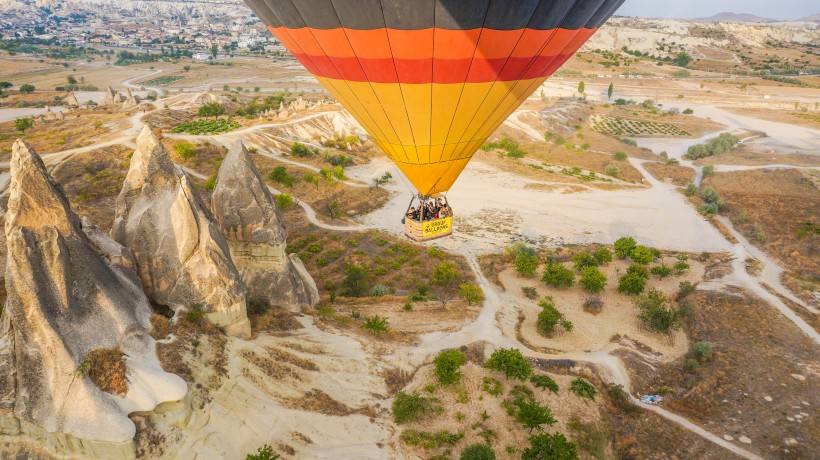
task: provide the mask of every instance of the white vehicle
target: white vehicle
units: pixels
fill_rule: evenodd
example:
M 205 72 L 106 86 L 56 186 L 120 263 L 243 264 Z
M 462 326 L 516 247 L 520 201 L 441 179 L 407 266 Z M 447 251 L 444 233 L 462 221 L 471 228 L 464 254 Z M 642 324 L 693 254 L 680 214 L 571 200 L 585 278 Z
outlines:
M 619 75 L 619 78 L 623 79 L 627 77 L 624 75 Z

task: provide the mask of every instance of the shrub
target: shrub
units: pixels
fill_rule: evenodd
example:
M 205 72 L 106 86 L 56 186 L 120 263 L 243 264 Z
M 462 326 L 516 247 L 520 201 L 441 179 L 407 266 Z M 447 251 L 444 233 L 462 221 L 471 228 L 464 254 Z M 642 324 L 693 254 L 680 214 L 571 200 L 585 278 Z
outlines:
M 693 109 L 689 108 L 685 108 L 682 113 L 685 114 L 690 115 L 694 113 Z
M 513 403 L 516 409 L 515 420 L 520 423 L 531 432 L 534 429 L 541 431 L 543 430 L 542 425 L 552 426 L 556 423 L 556 419 L 552 415 L 551 409 L 547 406 L 539 404 L 536 400 L 529 398 L 517 398 Z
M 387 318 L 376 315 L 366 318 L 362 326 L 361 327 L 372 332 L 378 335 L 389 330 L 389 326 Z
M 382 284 L 377 284 L 371 288 L 371 293 L 370 291 L 371 296 L 375 297 L 379 297 L 391 294 L 393 291 L 391 288 Z
M 346 290 L 346 294 L 355 297 L 360 297 L 366 292 L 366 279 L 368 278 L 368 274 L 365 268 L 352 265 L 346 269 L 345 277 L 342 283 Z
M 596 267 L 599 263 L 596 257 L 591 254 L 587 253 L 581 253 L 575 254 L 572 258 L 573 263 L 575 266 L 576 270 L 581 271 L 587 267 Z
M 627 145 L 633 146 L 637 146 L 637 142 L 635 140 L 627 138 L 621 138 L 620 141 L 621 142 Z
M 532 374 L 532 368 L 530 362 L 523 356 L 519 350 L 513 348 L 505 349 L 501 348 L 494 351 L 485 364 L 487 368 L 504 373 L 508 379 L 512 379 L 524 381 Z
M 478 443 L 480 444 L 474 444 L 467 447 L 463 450 L 460 456 L 460 460 L 496 460 L 496 455 L 492 448 L 488 445 Z
M 205 190 L 210 191 L 212 192 L 215 188 L 217 179 L 217 175 L 218 174 L 214 173 L 206 179 L 204 186 L 203 186 Z
M 319 152 L 318 150 L 312 149 L 306 145 L 298 142 L 294 142 L 290 148 L 290 154 L 297 157 L 307 157 Z
M 674 269 L 677 275 L 682 275 L 687 272 L 690 268 L 690 265 L 685 261 L 677 261 L 673 266 Z
M 475 303 L 482 302 L 485 298 L 482 288 L 478 285 L 472 282 L 468 282 L 460 285 L 458 294 L 461 299 L 465 301 L 470 305 Z
M 448 301 L 452 299 L 461 284 L 462 279 L 462 275 L 455 264 L 451 262 L 442 262 L 433 270 L 432 277 L 432 283 L 436 289 L 439 300 L 445 305 Z
M 15 120 L 15 130 L 25 133 L 26 130 L 30 128 L 34 125 L 33 119 L 30 117 L 23 118 L 19 118 Z
M 226 110 L 223 104 L 216 102 L 210 102 L 212 103 L 207 103 L 199 107 L 197 114 L 200 117 L 217 117 L 226 114 Z
M 663 263 L 659 265 L 651 268 L 650 272 L 654 275 L 661 279 L 670 276 L 672 273 L 672 268 Z
M 610 382 L 607 386 L 607 394 L 610 400 L 615 407 L 628 415 L 635 415 L 640 413 L 641 411 L 639 407 L 633 403 L 628 393 L 624 390 L 622 385 L 618 385 Z
M 615 160 L 622 161 L 628 160 L 627 159 L 628 157 L 626 153 L 621 151 L 617 151 L 619 152 L 615 152 L 614 156 L 613 156 Z
M 661 332 L 667 332 L 671 330 L 677 330 L 680 326 L 680 316 L 678 312 L 670 308 L 666 295 L 662 292 L 652 288 L 648 293 L 639 297 L 635 300 L 635 304 L 640 311 L 639 316 L 640 321 L 647 327 L 653 330 Z
M 590 292 L 597 293 L 603 291 L 607 283 L 607 278 L 605 274 L 600 271 L 597 267 L 587 267 L 582 270 L 580 279 L 579 280 L 579 285 Z
M 634 238 L 630 237 L 621 237 L 615 242 L 613 247 L 616 255 L 619 259 L 625 259 L 630 257 L 633 250 L 636 248 L 637 244 Z
M 31 93 L 35 91 L 35 86 L 30 84 L 24 84 L 20 86 L 19 91 L 21 93 Z
M 276 166 L 271 172 L 268 177 L 271 181 L 275 182 L 280 183 L 288 187 L 292 187 L 296 179 L 288 173 L 285 166 Z
M 708 165 L 703 167 L 702 174 L 704 178 L 714 174 L 714 169 L 716 168 L 712 165 Z
M 277 460 L 281 458 L 278 454 L 274 454 L 271 446 L 265 444 L 257 450 L 256 454 L 247 454 L 245 460 Z
M 551 299 L 547 298 L 541 301 L 539 305 L 542 309 L 538 316 L 536 325 L 539 332 L 540 333 L 545 336 L 552 336 L 555 332 L 555 327 L 560 323 L 565 330 L 569 332 L 573 329 L 572 323 L 566 319 L 564 315 L 559 311 L 557 309 Z
M 569 389 L 571 392 L 584 399 L 593 400 L 594 402 L 597 391 L 593 385 L 586 380 L 580 377 L 579 377 L 571 382 Z
M 594 258 L 596 259 L 599 265 L 606 265 L 612 262 L 613 258 L 612 252 L 605 248 L 600 248 L 593 253 Z
M 537 267 L 540 261 L 537 253 L 535 249 L 526 246 L 519 250 L 515 258 L 516 271 L 523 276 L 531 277 L 535 275 Z
M 538 296 L 537 290 L 533 287 L 525 286 L 526 287 L 522 287 L 522 291 L 525 297 L 529 299 L 536 299 Z
M 693 183 L 689 183 L 686 188 L 684 192 L 687 197 L 691 197 L 695 195 L 697 192 L 697 188 Z
M 290 194 L 286 194 L 282 193 L 275 197 L 275 201 L 276 207 L 282 211 L 286 211 L 290 209 L 294 206 L 294 199 Z
M 618 177 L 620 173 L 620 169 L 618 166 L 614 165 L 607 165 L 604 171 L 606 175 L 613 177 Z
M 417 421 L 424 415 L 432 410 L 431 400 L 415 392 L 408 394 L 402 391 L 398 391 L 394 396 L 392 408 L 395 423 L 400 424 Z
M 630 258 L 635 262 L 639 264 L 646 265 L 650 263 L 655 260 L 655 255 L 654 251 L 650 248 L 641 245 L 634 248 L 630 254 Z
M 197 150 L 195 145 L 189 142 L 182 142 L 174 145 L 174 149 L 176 153 L 180 158 L 185 159 L 189 159 L 195 156 Z
M 501 392 L 503 387 L 501 382 L 495 378 L 489 377 L 484 377 L 482 381 L 482 390 L 488 393 L 493 396 L 498 396 Z
M 535 374 L 530 377 L 530 381 L 536 388 L 548 390 L 553 393 L 557 394 L 559 391 L 558 385 L 553 379 L 546 375 Z
M 676 298 L 680 300 L 684 298 L 695 291 L 696 287 L 691 282 L 687 281 L 683 281 L 679 283 L 679 291 Z
M 627 273 L 620 278 L 619 280 L 617 289 L 620 293 L 633 295 L 637 295 L 643 292 L 647 279 L 644 277 L 634 273 Z
M 466 356 L 460 349 L 451 349 L 441 351 L 434 360 L 435 371 L 441 384 L 446 385 L 453 385 L 458 383 L 462 376 L 459 368 L 466 363 Z
M 710 344 L 703 342 L 699 342 L 694 345 L 692 350 L 692 354 L 699 364 L 703 364 L 704 361 L 711 355 L 712 351 Z
M 549 262 L 545 268 L 541 280 L 547 285 L 558 288 L 567 287 L 571 287 L 574 282 L 574 273 L 570 269 L 559 263 L 555 262 Z
M 401 440 L 406 444 L 420 447 L 424 449 L 435 449 L 445 445 L 454 445 L 465 436 L 463 433 L 451 433 L 445 430 L 442 430 L 434 433 L 430 432 L 413 430 L 405 430 L 401 435 Z
M 525 449 L 522 453 L 522 460 L 578 460 L 577 448 L 575 444 L 567 440 L 565 436 L 559 433 L 554 434 L 543 434 L 529 437 L 530 446 Z

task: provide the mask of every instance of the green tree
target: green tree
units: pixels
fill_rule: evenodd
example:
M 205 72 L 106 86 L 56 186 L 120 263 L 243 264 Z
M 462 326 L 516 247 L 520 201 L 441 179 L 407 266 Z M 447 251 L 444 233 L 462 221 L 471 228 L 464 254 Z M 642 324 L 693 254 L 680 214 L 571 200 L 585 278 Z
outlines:
M 16 130 L 25 133 L 25 131 L 33 126 L 33 120 L 29 116 L 25 118 L 20 118 L 15 120 L 15 126 Z
M 387 184 L 393 177 L 391 173 L 386 171 L 383 175 L 373 180 L 373 183 L 376 188 L 378 188 Z
M 610 83 L 607 93 L 608 95 L 608 99 L 610 99 L 610 101 L 612 97 L 614 92 L 614 83 Z
M 367 290 L 366 281 L 368 277 L 368 273 L 365 268 L 354 265 L 351 265 L 346 268 L 345 277 L 342 284 L 345 288 L 346 294 L 355 297 L 361 297 Z
M 575 444 L 567 440 L 565 436 L 559 433 L 554 434 L 543 434 L 529 437 L 530 446 L 525 449 L 522 453 L 522 460 L 578 460 L 577 448 Z
M 539 314 L 536 323 L 539 333 L 545 336 L 552 336 L 555 332 L 556 326 L 560 323 L 568 333 L 573 329 L 573 324 L 567 320 L 563 313 L 558 310 L 551 298 L 544 298 L 539 304 L 542 310 Z
M 335 219 L 339 212 L 341 208 L 341 205 L 338 200 L 332 200 L 327 203 L 327 209 L 331 219 Z
M 370 317 L 366 318 L 361 327 L 372 332 L 378 335 L 389 330 L 388 318 L 375 315 Z
M 602 292 L 606 286 L 607 282 L 607 278 L 605 274 L 600 271 L 597 267 L 586 267 L 581 272 L 581 277 L 578 284 L 588 291 L 595 293 Z
M 483 301 L 485 298 L 484 292 L 480 286 L 472 282 L 468 282 L 460 285 L 458 294 L 461 299 L 465 301 L 470 305 Z
M 473 444 L 465 448 L 460 455 L 460 460 L 496 460 L 496 456 L 494 451 L 489 445 L 477 443 L 479 444 Z
M 652 330 L 660 332 L 667 332 L 671 330 L 676 330 L 680 328 L 680 315 L 678 311 L 672 309 L 666 296 L 663 292 L 652 288 L 647 294 L 640 296 L 635 300 L 635 304 L 639 311 L 639 320 L 647 327 Z
M 287 170 L 285 166 L 280 165 L 274 168 L 271 172 L 268 177 L 271 181 L 279 183 L 284 185 L 290 188 L 294 186 L 294 177 L 288 174 Z
M 619 152 L 615 152 L 613 158 L 619 161 L 623 161 L 627 160 L 628 157 L 626 153 L 622 151 L 617 151 Z
M 306 157 L 311 156 L 314 152 L 307 146 L 303 144 L 298 142 L 294 142 L 290 147 L 290 151 L 291 155 L 298 157 Z
M 593 253 L 594 258 L 596 259 L 599 265 L 606 265 L 612 262 L 613 258 L 612 252 L 605 248 L 600 248 Z
M 553 379 L 546 375 L 535 374 L 530 377 L 530 381 L 536 388 L 548 390 L 552 393 L 556 394 L 560 391 L 558 385 Z
M 278 209 L 282 211 L 286 211 L 292 208 L 294 204 L 294 200 L 292 195 L 283 193 L 278 195 L 277 195 L 275 199 L 275 203 Z
M 12 87 L 14 85 L 10 82 L 6 81 L 0 81 L 0 94 L 3 94 L 5 90 L 6 90 Z
M 486 361 L 485 365 L 488 369 L 499 371 L 504 373 L 508 379 L 512 379 L 526 381 L 532 374 L 532 367 L 529 361 L 521 353 L 518 349 L 511 348 L 507 349 L 501 348 L 494 351 L 489 359 Z
M 461 380 L 462 374 L 459 368 L 466 363 L 466 356 L 460 349 L 448 349 L 440 352 L 434 360 L 435 371 L 440 383 L 444 385 L 455 385 Z
M 218 45 L 216 44 L 212 44 L 211 49 L 211 54 L 214 59 L 216 59 L 218 55 L 219 49 Z
M 637 244 L 634 238 L 630 237 L 621 237 L 615 242 L 613 247 L 616 255 L 619 259 L 625 259 L 630 257 L 632 252 L 636 248 Z
M 309 172 L 307 172 L 303 174 L 303 180 L 307 183 L 314 185 L 318 191 L 321 182 L 321 178 L 317 175 Z
M 580 81 L 578 87 L 578 91 L 580 94 L 584 94 L 585 90 L 585 83 L 582 81 Z
M 216 118 L 227 113 L 224 105 L 218 102 L 211 102 L 203 105 L 199 107 L 197 114 L 200 117 L 212 117 Z
M 620 277 L 617 288 L 618 292 L 626 294 L 637 295 L 643 292 L 647 279 L 637 274 L 632 273 L 628 273 Z
M 589 382 L 583 378 L 579 377 L 571 382 L 569 389 L 570 391 L 583 399 L 593 400 L 594 401 L 597 394 L 596 388 Z
M 547 285 L 558 288 L 567 287 L 571 287 L 574 282 L 574 275 L 573 271 L 558 262 L 550 261 L 545 268 L 541 280 L 543 282 Z
M 30 84 L 24 84 L 20 86 L 19 92 L 22 93 L 31 93 L 35 91 L 35 86 Z
M 431 282 L 438 298 L 442 303 L 443 306 L 454 297 L 463 279 L 462 275 L 455 263 L 449 262 L 442 262 L 433 270 Z
M 693 60 L 692 56 L 687 53 L 682 52 L 675 57 L 673 61 L 675 65 L 682 67 L 687 67 Z
M 516 271 L 520 274 L 527 277 L 534 277 L 540 260 L 535 249 L 526 246 L 520 249 L 515 258 Z
M 581 271 L 587 267 L 595 267 L 599 265 L 598 261 L 592 254 L 586 253 L 577 253 L 572 258 L 573 263 L 575 266 L 576 270 Z
M 630 254 L 631 259 L 638 264 L 647 265 L 655 260 L 655 255 L 654 251 L 650 248 L 645 246 L 640 245 L 635 247 Z
M 663 279 L 671 275 L 673 271 L 672 267 L 669 266 L 664 263 L 662 263 L 659 265 L 651 268 L 650 272 L 654 275 L 658 276 L 659 279 Z
M 75 85 L 77 84 L 77 80 L 74 76 L 70 75 L 69 75 L 65 78 L 67 78 L 67 83 L 70 85 Z
M 245 460 L 277 460 L 281 458 L 278 454 L 274 454 L 271 446 L 265 444 L 257 450 L 256 454 L 247 454 Z
M 408 394 L 402 391 L 398 391 L 393 397 L 392 408 L 395 423 L 400 424 L 416 421 L 431 410 L 431 401 L 423 396 L 415 392 Z

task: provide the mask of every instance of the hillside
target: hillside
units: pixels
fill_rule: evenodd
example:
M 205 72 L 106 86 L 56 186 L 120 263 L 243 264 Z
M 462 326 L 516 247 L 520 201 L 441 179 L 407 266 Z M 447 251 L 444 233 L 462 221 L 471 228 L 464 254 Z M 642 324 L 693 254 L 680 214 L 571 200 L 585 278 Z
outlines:
M 752 14 L 728 12 L 722 12 L 711 16 L 703 18 L 697 18 L 696 21 L 713 22 L 750 22 L 754 23 L 763 22 L 777 22 L 776 19 L 762 17 Z

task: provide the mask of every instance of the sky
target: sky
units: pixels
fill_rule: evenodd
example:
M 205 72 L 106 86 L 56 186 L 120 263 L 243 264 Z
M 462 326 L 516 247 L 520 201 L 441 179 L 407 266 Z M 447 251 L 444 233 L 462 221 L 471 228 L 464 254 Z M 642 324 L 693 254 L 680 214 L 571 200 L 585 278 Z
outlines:
M 687 18 L 694 18 L 707 17 L 722 12 L 748 13 L 775 19 L 796 19 L 820 12 L 820 3 L 816 0 L 679 0 L 675 1 L 653 0 L 626 0 L 616 14 L 627 16 L 654 17 Z

